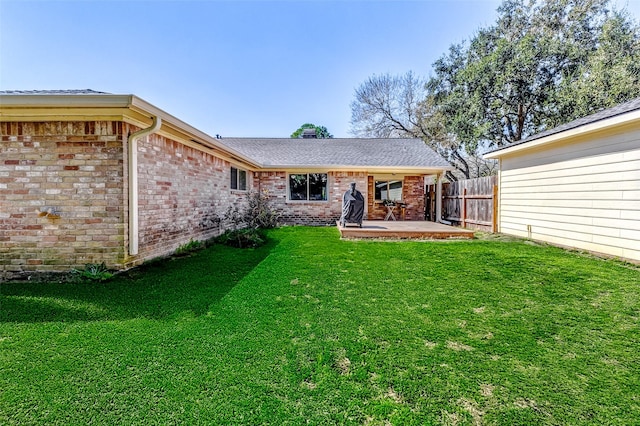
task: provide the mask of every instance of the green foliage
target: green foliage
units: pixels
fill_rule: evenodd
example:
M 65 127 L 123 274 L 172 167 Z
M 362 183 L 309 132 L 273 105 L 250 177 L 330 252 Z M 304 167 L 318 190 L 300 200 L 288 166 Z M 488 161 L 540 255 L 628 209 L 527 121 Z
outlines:
M 266 236 L 263 230 L 249 227 L 248 228 L 234 229 L 228 230 L 216 238 L 216 242 L 229 246 L 239 248 L 254 248 L 262 246 L 266 243 Z
M 0 284 L 0 424 L 157 424 L 161 423 L 256 424 L 435 425 L 439 424 L 552 425 L 632 425 L 640 416 L 637 400 L 640 369 L 638 346 L 638 310 L 640 305 L 639 268 L 515 239 L 430 242 L 341 241 L 335 228 L 288 227 L 268 231 L 270 243 L 253 251 L 213 245 L 190 256 L 130 270 L 99 286 L 27 282 Z
M 269 229 L 274 228 L 278 225 L 279 215 L 272 207 L 270 203 L 269 193 L 266 191 L 252 191 L 247 196 L 247 203 L 244 211 L 243 212 L 243 220 L 247 225 L 248 227 L 258 229 Z
M 499 18 L 493 26 L 479 30 L 467 45 L 452 45 L 448 54 L 440 58 L 434 65 L 434 74 L 427 86 L 445 120 L 446 127 L 469 150 L 474 150 L 483 140 L 496 147 L 518 141 L 538 132 L 589 114 L 640 95 L 640 30 L 626 14 L 616 12 L 610 14 L 607 0 L 542 0 L 538 1 L 518 0 L 505 0 L 498 10 Z
M 224 216 L 224 222 L 230 226 L 234 230 L 239 228 L 268 229 L 276 227 L 278 224 L 279 214 L 275 211 L 271 205 L 269 195 L 267 191 L 252 191 L 247 194 L 246 202 L 243 207 L 233 206 L 229 206 Z
M 98 282 L 102 282 L 110 280 L 115 275 L 105 266 L 107 265 L 103 262 L 99 264 L 87 263 L 84 268 L 80 270 L 74 269 L 70 272 L 73 276 L 80 280 L 88 280 Z
M 447 52 L 433 64 L 433 75 L 425 84 L 422 78 L 410 72 L 400 76 L 383 75 L 371 77 L 357 89 L 352 104 L 351 132 L 358 136 L 381 137 L 418 137 L 448 160 L 466 178 L 488 175 L 495 170 L 495 163 L 483 161 L 479 156 L 482 151 L 524 139 L 531 135 L 640 96 L 640 29 L 626 12 L 609 11 L 610 0 L 505 0 L 498 9 L 499 16 L 495 24 L 478 30 L 467 43 L 452 44 Z M 457 178 L 449 172 L 448 179 Z
M 175 250 L 174 254 L 179 256 L 188 254 L 204 247 L 204 243 L 200 241 L 191 239 L 189 242 L 181 245 Z
M 291 134 L 290 138 L 300 138 L 305 129 L 315 129 L 316 133 L 316 137 L 320 139 L 329 138 L 333 138 L 333 136 L 328 130 L 325 126 L 317 126 L 311 123 L 305 123 L 299 128 Z
M 262 230 L 274 228 L 278 225 L 278 221 L 279 215 L 271 206 L 268 192 L 264 191 L 261 192 L 253 191 L 247 195 L 247 201 L 243 208 L 236 206 L 230 206 L 225 214 L 224 220 L 232 228 L 216 238 L 216 242 L 235 247 L 242 248 L 251 248 L 263 245 L 266 241 L 266 236 Z

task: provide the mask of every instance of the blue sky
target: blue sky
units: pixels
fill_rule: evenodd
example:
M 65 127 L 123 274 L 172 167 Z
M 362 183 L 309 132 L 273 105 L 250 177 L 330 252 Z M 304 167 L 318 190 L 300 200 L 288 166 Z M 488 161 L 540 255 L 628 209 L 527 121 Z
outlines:
M 371 75 L 384 73 L 401 74 L 411 70 L 424 77 L 430 76 L 432 63 L 445 53 L 450 45 L 472 37 L 477 29 L 493 24 L 497 16 L 498 0 L 331 1 L 311 0 L 268 1 L 175 0 L 105 1 L 93 0 L 59 1 L 0 0 L 0 90 L 57 89 L 91 89 L 121 94 L 133 93 L 210 135 L 266 137 L 287 137 L 303 123 L 308 122 L 326 126 L 336 137 L 349 137 L 350 106 L 355 89 Z M 617 0 L 616 5 L 626 5 L 636 20 L 640 17 L 640 0 Z

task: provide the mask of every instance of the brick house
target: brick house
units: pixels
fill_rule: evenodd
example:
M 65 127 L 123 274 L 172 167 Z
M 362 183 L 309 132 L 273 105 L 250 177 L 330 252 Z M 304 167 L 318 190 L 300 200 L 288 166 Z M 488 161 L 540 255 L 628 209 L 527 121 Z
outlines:
M 150 259 L 165 256 L 191 240 L 206 240 L 223 232 L 219 219 L 230 206 L 242 204 L 250 191 L 266 191 L 284 224 L 333 225 L 340 215 L 342 194 L 354 181 L 365 197 L 365 218 L 376 220 L 384 217 L 383 199 L 394 199 L 407 205 L 406 220 L 425 220 L 425 183 L 438 182 L 450 165 L 418 139 L 259 139 L 211 137 L 134 95 L 115 95 L 92 91 L 0 91 L 0 278 L 31 271 L 62 271 L 92 263 L 105 262 L 110 268 L 125 269 Z

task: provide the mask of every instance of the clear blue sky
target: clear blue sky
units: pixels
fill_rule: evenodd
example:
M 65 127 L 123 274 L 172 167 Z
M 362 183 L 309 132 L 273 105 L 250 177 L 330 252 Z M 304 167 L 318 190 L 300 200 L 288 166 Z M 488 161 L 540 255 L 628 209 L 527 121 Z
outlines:
M 120 94 L 134 94 L 211 135 L 236 136 L 287 137 L 303 123 L 308 122 L 326 126 L 336 137 L 349 137 L 350 106 L 355 89 L 371 75 L 384 73 L 401 74 L 411 70 L 424 77 L 430 76 L 432 63 L 445 53 L 450 45 L 472 37 L 476 30 L 495 23 L 500 0 L 328 1 L 222 1 L 218 0 L 58 1 L 0 0 L 0 90 L 61 89 L 91 89 Z M 626 5 L 636 20 L 640 15 L 640 0 L 617 0 L 616 5 Z

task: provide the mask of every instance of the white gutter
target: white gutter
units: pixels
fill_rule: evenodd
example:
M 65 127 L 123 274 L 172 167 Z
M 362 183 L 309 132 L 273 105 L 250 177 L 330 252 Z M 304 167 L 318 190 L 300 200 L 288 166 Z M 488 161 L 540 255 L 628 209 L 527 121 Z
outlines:
M 150 127 L 135 132 L 128 137 L 128 149 L 129 201 L 129 254 L 134 255 L 138 254 L 138 234 L 139 230 L 138 215 L 138 163 L 137 158 L 138 148 L 137 139 L 150 135 L 156 132 L 160 129 L 162 122 L 161 118 L 157 116 L 153 116 L 153 121 Z

